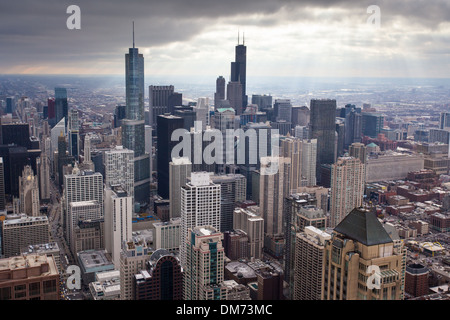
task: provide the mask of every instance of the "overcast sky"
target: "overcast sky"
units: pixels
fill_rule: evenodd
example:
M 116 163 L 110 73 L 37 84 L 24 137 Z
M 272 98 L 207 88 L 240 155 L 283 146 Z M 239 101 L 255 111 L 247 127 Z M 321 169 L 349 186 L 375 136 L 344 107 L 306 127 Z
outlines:
M 2 0 L 0 7 L 0 74 L 124 74 L 124 55 L 132 44 L 132 21 L 135 21 L 135 44 L 144 55 L 146 75 L 183 75 L 210 76 L 222 75 L 229 79 L 230 63 L 234 58 L 234 47 L 237 43 L 238 30 L 246 36 L 248 76 L 387 77 L 450 77 L 450 0 L 397 0 L 393 1 L 365 0 L 361 1 L 347 0 L 181 0 L 149 1 L 89 0 L 85 1 L 49 0 Z M 78 5 L 81 10 L 81 30 L 69 30 L 65 24 L 70 15 L 65 12 L 69 5 Z M 380 7 L 380 28 L 366 22 L 373 13 L 366 13 L 370 4 Z

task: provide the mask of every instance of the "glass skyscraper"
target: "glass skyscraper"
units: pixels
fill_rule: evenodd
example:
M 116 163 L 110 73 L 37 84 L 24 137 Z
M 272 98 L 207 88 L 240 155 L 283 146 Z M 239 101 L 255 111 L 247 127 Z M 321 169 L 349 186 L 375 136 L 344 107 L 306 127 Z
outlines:
M 134 30 L 133 32 L 133 48 L 129 48 L 129 53 L 125 55 L 126 79 L 126 98 L 125 119 L 122 120 L 122 143 L 124 148 L 134 151 L 135 165 L 135 201 L 143 204 L 148 203 L 150 195 L 150 159 L 149 155 L 145 153 L 145 129 L 144 106 L 144 57 L 134 45 Z

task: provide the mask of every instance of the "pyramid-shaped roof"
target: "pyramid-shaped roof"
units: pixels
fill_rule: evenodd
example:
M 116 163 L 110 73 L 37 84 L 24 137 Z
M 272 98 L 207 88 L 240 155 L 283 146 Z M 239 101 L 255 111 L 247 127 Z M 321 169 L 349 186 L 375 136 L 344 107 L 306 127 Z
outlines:
M 361 208 L 355 208 L 336 226 L 334 230 L 350 238 L 368 246 L 381 244 L 393 242 L 393 241 L 383 226 L 374 214 Z

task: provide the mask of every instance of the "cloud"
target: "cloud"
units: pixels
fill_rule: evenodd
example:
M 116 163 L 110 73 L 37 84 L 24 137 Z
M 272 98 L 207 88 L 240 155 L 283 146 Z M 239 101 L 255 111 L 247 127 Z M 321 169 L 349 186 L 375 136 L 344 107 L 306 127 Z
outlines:
M 217 1 L 207 0 L 133 1 L 105 0 L 87 1 L 49 0 L 40 2 L 33 0 L 19 0 L 2 3 L 0 13 L 0 70 L 5 73 L 18 72 L 65 72 L 72 71 L 103 73 L 123 73 L 123 56 L 132 44 L 131 35 L 131 24 L 135 20 L 136 32 L 136 44 L 145 54 L 147 67 L 155 74 L 162 72 L 211 72 L 228 74 L 229 63 L 233 58 L 238 29 L 245 34 L 248 53 L 254 66 L 272 73 L 282 69 L 285 73 L 295 65 L 304 65 L 302 60 L 315 58 L 314 66 L 328 68 L 329 64 L 345 72 L 345 65 L 339 63 L 350 60 L 367 63 L 367 57 L 390 58 L 411 54 L 425 64 L 448 57 L 450 27 L 450 3 L 444 0 L 412 1 L 363 0 L 358 2 L 347 0 L 328 1 L 324 0 L 237 0 Z M 67 15 L 66 8 L 73 3 L 81 8 L 81 30 L 67 30 L 66 25 Z M 376 32 L 365 25 L 369 14 L 365 11 L 369 5 L 378 5 L 381 10 L 381 29 Z M 202 63 L 210 68 L 201 67 Z

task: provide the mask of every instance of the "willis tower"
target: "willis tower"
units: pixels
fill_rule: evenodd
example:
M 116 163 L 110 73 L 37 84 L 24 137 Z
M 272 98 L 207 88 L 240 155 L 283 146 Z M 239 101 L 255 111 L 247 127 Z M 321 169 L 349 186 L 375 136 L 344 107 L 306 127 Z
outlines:
M 240 82 L 242 86 L 242 110 L 246 109 L 248 102 L 248 98 L 246 94 L 246 52 L 245 39 L 243 39 L 243 43 L 239 45 L 239 34 L 238 37 L 238 44 L 235 48 L 235 62 L 231 62 L 231 82 Z
M 134 150 L 134 163 L 135 181 L 134 185 L 135 189 L 134 193 L 135 201 L 144 204 L 149 203 L 150 193 L 150 158 L 148 153 L 145 153 L 145 129 L 144 106 L 144 60 L 143 55 L 139 53 L 138 48 L 135 48 L 134 37 L 134 21 L 133 24 L 133 48 L 129 48 L 129 53 L 125 54 L 126 74 L 126 98 L 125 119 L 122 120 L 122 143 L 125 149 Z

